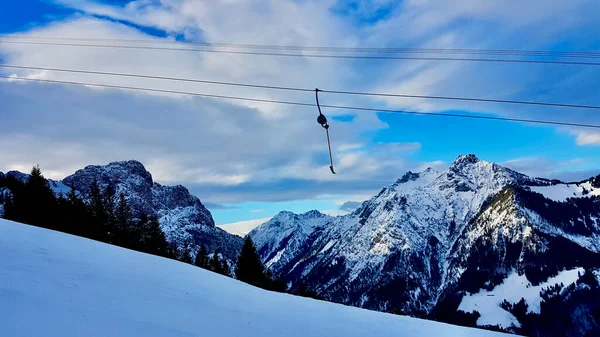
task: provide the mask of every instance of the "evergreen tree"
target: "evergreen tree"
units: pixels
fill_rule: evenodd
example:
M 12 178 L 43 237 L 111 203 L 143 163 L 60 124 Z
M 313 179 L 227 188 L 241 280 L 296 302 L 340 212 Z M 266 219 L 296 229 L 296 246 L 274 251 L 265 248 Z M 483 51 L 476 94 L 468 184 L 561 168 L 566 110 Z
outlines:
M 318 295 L 315 291 L 308 288 L 302 283 L 300 283 L 296 290 L 295 295 L 305 297 L 322 300 L 323 298 Z
M 108 185 L 103 192 L 103 200 L 104 206 L 106 213 L 106 222 L 104 223 L 104 227 L 107 234 L 107 242 L 112 244 L 115 239 L 117 229 L 118 225 L 118 221 L 116 217 L 116 210 L 114 194 L 114 190 Z
M 134 236 L 138 235 L 131 225 L 132 217 L 132 213 L 123 193 L 120 193 L 118 202 L 117 203 L 114 216 L 115 220 L 114 239 L 114 243 L 123 246 L 130 246 L 135 240 Z
M 129 227 L 129 222 L 132 217 L 131 210 L 127 202 L 123 193 L 119 193 L 119 200 L 117 204 L 115 214 L 116 212 L 116 218 L 120 228 L 125 228 Z
M 152 218 L 145 221 L 142 230 L 141 236 L 143 239 L 141 251 L 148 253 L 165 257 L 169 257 L 169 245 L 157 219 L 156 218 Z M 189 262 L 191 264 L 191 257 Z M 189 250 L 187 255 L 189 256 Z
M 98 185 L 96 180 L 94 180 L 90 187 L 89 195 L 90 199 L 89 210 L 90 210 L 91 218 L 90 226 L 88 236 L 97 240 L 104 241 L 104 242 L 108 241 L 108 229 L 106 225 L 108 221 L 108 216 L 104 201 L 105 201 L 102 193 Z
M 213 254 L 213 255 L 209 263 L 210 270 L 214 271 L 214 272 L 222 274 L 223 273 L 222 266 L 221 262 L 220 262 L 218 250 L 216 250 Z
M 278 278 L 275 277 L 270 269 L 267 269 L 265 275 L 266 273 L 266 278 L 269 283 L 268 288 L 270 290 L 278 292 L 287 292 L 287 286 L 286 282 L 282 279 Z
M 221 265 L 220 270 L 221 274 L 226 276 L 230 276 L 231 272 L 229 265 L 226 259 L 225 258 L 221 260 Z
M 29 179 L 24 183 L 12 177 L 1 177 L 0 187 L 8 187 L 10 194 L 3 194 L 4 210 L 4 217 L 11 220 L 37 226 L 49 228 L 101 241 L 120 245 L 129 248 L 148 253 L 166 257 L 175 257 L 174 251 L 169 246 L 157 219 L 142 215 L 135 225 L 131 208 L 122 194 L 117 199 L 114 192 L 111 188 L 101 190 L 95 179 L 89 189 L 89 201 L 85 202 L 80 198 L 74 186 L 70 186 L 69 192 L 57 198 L 44 177 L 38 165 L 32 169 Z M 192 260 L 188 250 L 184 257 L 189 264 Z M 206 255 L 204 266 L 208 265 L 208 259 Z
M 182 262 L 191 264 L 193 261 L 192 262 L 191 252 L 189 248 L 189 247 L 186 246 L 183 250 L 181 255 L 179 259 Z
M 3 218 L 11 220 L 16 221 L 17 217 L 15 208 L 12 196 L 6 196 L 4 200 L 4 211 Z
M 250 237 L 247 236 L 238 259 L 235 271 L 236 278 L 241 281 L 263 288 L 268 288 L 268 279 L 265 273 L 265 269 L 261 261 L 258 253 Z
M 58 200 L 59 203 L 60 221 L 64 224 L 66 232 L 77 235 L 84 235 L 85 233 L 83 229 L 88 225 L 89 219 L 87 206 L 77 194 L 74 185 L 71 185 L 70 188 L 65 197 L 61 196 Z
M 23 222 L 33 225 L 48 228 L 57 229 L 56 225 L 58 204 L 54 193 L 50 188 L 46 180 L 43 175 L 39 166 L 34 166 L 31 171 L 30 175 L 25 185 L 25 197 L 23 201 L 27 210 L 24 216 Z
M 208 268 L 208 256 L 206 248 L 204 245 L 201 245 L 199 250 L 196 256 L 194 264 L 199 267 L 204 268 Z

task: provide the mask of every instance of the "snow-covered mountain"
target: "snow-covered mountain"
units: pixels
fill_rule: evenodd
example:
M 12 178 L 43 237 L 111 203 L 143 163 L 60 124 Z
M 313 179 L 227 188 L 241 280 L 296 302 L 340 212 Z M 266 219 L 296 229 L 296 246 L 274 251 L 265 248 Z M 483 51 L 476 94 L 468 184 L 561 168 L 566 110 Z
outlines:
M 128 336 L 163 337 L 220 336 L 273 337 L 278 336 L 301 337 L 339 336 L 352 337 L 376 336 L 381 337 L 445 336 L 482 337 L 503 336 L 498 333 L 371 311 L 316 300 L 263 290 L 191 265 L 41 228 L 24 225 L 0 219 L 0 319 L 1 335 L 6 337 L 29 336 L 63 337 L 78 336 L 97 337 L 102 336 L 123 337 Z
M 308 244 L 311 237 L 314 237 L 324 229 L 324 225 L 330 222 L 333 218 L 317 211 L 312 211 L 298 215 L 291 212 L 282 211 L 270 220 L 251 232 L 252 239 L 259 249 L 259 253 L 263 258 L 266 267 L 271 269 L 274 273 L 279 273 L 282 267 L 289 264 L 297 255 L 297 251 Z
M 182 248 L 189 248 L 193 253 L 197 251 L 199 245 L 206 245 L 209 252 L 217 250 L 230 260 L 235 261 L 242 243 L 242 238 L 230 234 L 215 226 L 214 221 L 210 213 L 196 196 L 192 195 L 184 186 L 165 186 L 154 182 L 151 175 L 140 162 L 133 160 L 128 161 L 113 162 L 103 166 L 91 165 L 79 170 L 61 181 L 48 180 L 51 188 L 58 194 L 68 192 L 72 185 L 81 196 L 86 198 L 94 181 L 103 189 L 110 188 L 116 195 L 123 194 L 137 217 L 143 213 L 149 216 L 157 217 L 168 241 Z M 28 174 L 12 171 L 5 175 L 24 181 L 28 178 Z
M 447 170 L 440 172 L 430 169 L 417 173 L 409 172 L 350 214 L 332 218 L 321 216 L 312 211 L 310 216 L 283 213 L 249 233 L 255 242 L 265 264 L 270 264 L 273 271 L 293 285 L 305 284 L 329 300 L 384 311 L 399 311 L 416 315 L 434 314 L 436 308 L 459 298 L 455 310 L 466 291 L 474 292 L 499 285 L 515 271 L 525 274 L 533 284 L 540 283 L 564 270 L 580 267 L 600 269 L 600 201 L 596 197 L 600 192 L 599 178 L 575 184 L 529 177 L 493 163 L 482 161 L 472 154 L 458 157 Z M 578 255 L 565 254 L 565 249 Z

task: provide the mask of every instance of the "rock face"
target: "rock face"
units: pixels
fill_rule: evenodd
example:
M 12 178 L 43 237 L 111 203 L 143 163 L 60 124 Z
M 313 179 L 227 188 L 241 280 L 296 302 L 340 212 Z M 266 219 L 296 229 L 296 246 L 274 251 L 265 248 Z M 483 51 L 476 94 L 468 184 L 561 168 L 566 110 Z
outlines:
M 575 267 L 600 269 L 600 190 L 595 183 L 598 178 L 574 184 L 529 177 L 472 155 L 460 156 L 443 173 L 430 169 L 417 173 L 409 172 L 350 214 L 339 217 L 329 217 L 315 213 L 298 215 L 284 212 L 249 233 L 256 243 L 264 263 L 293 286 L 302 283 L 329 300 L 384 311 L 396 311 L 417 315 L 428 314 L 451 297 L 500 284 L 514 270 L 524 273 L 532 283 L 541 282 L 562 270 Z
M 123 194 L 137 215 L 144 213 L 148 215 L 157 217 L 166 236 L 168 241 L 183 248 L 187 247 L 193 252 L 197 251 L 199 245 L 206 245 L 209 252 L 217 250 L 230 260 L 235 260 L 241 247 L 242 239 L 226 232 L 215 226 L 214 221 L 210 213 L 196 196 L 191 195 L 184 186 L 165 186 L 154 182 L 151 175 L 139 161 L 129 160 L 131 161 L 114 162 L 104 166 L 88 166 L 63 179 L 63 183 L 68 186 L 72 185 L 86 197 L 89 192 L 90 186 L 95 180 L 102 189 L 109 187 L 117 194 Z
M 200 245 L 205 245 L 210 253 L 217 250 L 231 261 L 235 261 L 242 244 L 242 239 L 226 232 L 215 226 L 214 221 L 210 213 L 196 196 L 191 195 L 184 186 L 165 186 L 154 182 L 151 175 L 140 162 L 133 160 L 109 163 L 103 166 L 91 165 L 79 170 L 61 181 L 49 180 L 50 187 L 58 194 L 67 192 L 72 185 L 79 194 L 85 198 L 89 195 L 90 187 L 95 180 L 101 189 L 110 188 L 116 195 L 123 194 L 131 207 L 135 217 L 143 213 L 149 216 L 157 217 L 169 242 L 182 248 L 187 248 L 195 253 Z M 29 175 L 20 172 L 12 171 L 5 174 L 25 182 Z
M 333 220 L 333 217 L 328 216 L 317 211 L 312 211 L 298 215 L 291 212 L 283 211 L 261 226 L 261 230 L 254 229 L 250 234 L 262 257 L 266 267 L 271 269 L 274 273 L 280 273 L 281 269 L 287 265 L 298 255 L 298 251 L 310 242 L 311 238 L 316 236 L 324 229 L 324 225 Z

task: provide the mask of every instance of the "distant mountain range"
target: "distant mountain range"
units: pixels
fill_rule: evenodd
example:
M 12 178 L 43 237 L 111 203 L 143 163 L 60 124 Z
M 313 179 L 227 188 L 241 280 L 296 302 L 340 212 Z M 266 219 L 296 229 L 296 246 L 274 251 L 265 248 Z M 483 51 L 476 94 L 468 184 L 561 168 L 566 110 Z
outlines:
M 333 217 L 315 211 L 299 214 L 283 211 L 250 232 L 264 264 L 293 289 L 307 288 L 326 300 L 377 310 L 430 318 L 463 325 L 482 326 L 528 335 L 551 336 L 600 336 L 600 175 L 583 181 L 569 183 L 528 176 L 471 155 L 460 155 L 446 170 L 439 172 L 430 168 L 418 173 L 408 172 L 348 215 Z M 124 195 L 136 214 L 145 213 L 158 218 L 169 242 L 195 253 L 200 245 L 206 245 L 210 253 L 217 250 L 231 261 L 236 261 L 243 239 L 216 227 L 209 210 L 183 186 L 164 186 L 154 182 L 150 173 L 138 161 L 123 161 L 101 166 L 88 166 L 59 181 L 48 180 L 55 193 L 66 193 L 72 185 L 85 199 L 94 180 L 103 188 L 108 187 Z M 27 174 L 12 171 L 1 175 L 26 180 Z M 0 189 L 0 199 L 5 198 L 7 191 Z
M 249 233 L 258 248 L 264 264 L 293 287 L 301 285 L 312 289 L 328 300 L 377 310 L 432 317 L 444 315 L 444 311 L 456 311 L 467 294 L 494 289 L 515 273 L 531 284 L 523 289 L 543 283 L 549 278 L 578 268 L 575 279 L 563 278 L 574 284 L 579 282 L 577 274 L 588 273 L 588 277 L 600 275 L 600 176 L 576 183 L 570 183 L 530 177 L 471 155 L 457 157 L 447 170 L 438 172 L 430 168 L 418 173 L 409 172 L 348 215 L 331 218 L 314 210 L 304 214 L 282 212 Z M 496 296 L 494 301 L 504 316 L 498 317 L 482 309 L 477 325 L 497 325 L 501 328 L 519 332 L 522 324 L 513 314 L 499 307 L 504 298 Z M 598 309 L 600 303 L 578 311 L 583 325 L 576 331 L 588 331 L 598 326 L 599 317 L 585 312 Z M 539 293 L 529 303 L 529 312 L 539 311 Z M 461 310 L 475 310 L 470 307 L 463 303 Z

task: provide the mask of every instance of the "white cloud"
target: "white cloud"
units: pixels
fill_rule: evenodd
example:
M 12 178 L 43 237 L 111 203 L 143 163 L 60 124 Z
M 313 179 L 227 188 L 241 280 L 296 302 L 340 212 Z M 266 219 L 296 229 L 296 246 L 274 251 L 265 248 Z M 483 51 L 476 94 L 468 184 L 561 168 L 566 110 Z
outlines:
M 331 131 L 337 175 L 331 175 L 323 130 L 315 123 L 315 109 L 140 93 L 20 83 L 1 81 L 0 96 L 3 106 L 0 129 L 2 143 L 12 146 L 0 148 L 0 170 L 15 166 L 24 167 L 39 163 L 53 178 L 61 178 L 86 164 L 105 164 L 111 160 L 137 159 L 143 162 L 158 181 L 188 185 L 204 199 L 214 202 L 308 198 L 326 194 L 348 195 L 365 194 L 390 183 L 412 167 L 445 166 L 444 162 L 420 163 L 407 155 L 422 148 L 420 143 L 373 144 L 369 137 L 388 127 L 373 112 L 358 113 L 351 122 L 332 123 Z M 193 40 L 258 44 L 364 46 L 398 46 L 450 48 L 504 47 L 526 49 L 549 46 L 558 33 L 570 34 L 571 30 L 598 27 L 591 19 L 593 1 L 531 1 L 516 10 L 502 1 L 461 0 L 452 3 L 426 0 L 403 1 L 389 16 L 372 24 L 359 26 L 330 10 L 336 1 L 195 1 L 189 0 L 133 1 L 124 6 L 106 5 L 91 1 L 60 0 L 64 4 L 84 12 L 165 30 L 170 37 L 182 34 Z M 518 97 L 520 92 L 545 100 L 583 101 L 599 96 L 594 85 L 599 72 L 594 68 L 583 71 L 559 68 L 551 72 L 536 67 L 508 68 L 502 65 L 416 62 L 379 62 L 364 68 L 361 62 L 302 58 L 268 58 L 233 55 L 99 48 L 78 48 L 23 45 L 0 43 L 0 53 L 5 63 L 92 70 L 122 72 L 312 88 L 352 88 L 371 91 L 508 98 Z M 313 95 L 151 80 L 33 71 L 0 71 L 4 74 L 47 79 L 84 81 L 261 98 L 313 102 Z M 600 121 L 599 116 L 576 111 L 566 115 L 558 111 L 453 102 L 391 99 L 385 100 L 323 95 L 324 103 L 371 106 L 378 104 L 425 111 L 462 109 L 522 117 L 542 115 L 547 118 Z M 32 36 L 78 36 L 102 38 L 141 39 L 155 38 L 127 25 L 81 13 L 67 19 L 21 33 Z M 385 0 L 361 4 L 357 14 L 365 15 L 389 4 Z M 577 134 L 578 145 L 598 143 L 595 133 Z M 590 90 L 571 89 L 578 83 L 589 84 Z M 329 108 L 328 117 L 345 113 Z
M 266 222 L 272 218 L 262 218 L 260 219 L 250 220 L 237 222 L 233 223 L 218 225 L 218 227 L 232 234 L 237 235 L 243 237 L 247 234 L 253 229 Z
M 381 142 L 375 143 L 376 151 L 383 152 L 387 154 L 398 152 L 410 152 L 422 149 L 421 148 L 421 144 L 417 142 L 389 142 L 385 143 Z
M 429 168 L 431 168 L 437 171 L 440 171 L 446 169 L 449 165 L 450 164 L 444 161 L 438 160 L 437 161 L 425 162 L 418 165 L 415 171 L 417 172 L 421 172 Z
M 340 206 L 340 210 L 347 211 L 353 211 L 361 205 L 361 202 L 353 201 L 347 201 Z
M 589 160 L 582 158 L 576 158 L 568 160 L 554 160 L 544 157 L 527 157 L 515 158 L 499 164 L 521 173 L 534 177 L 538 177 L 552 179 L 557 179 L 568 182 L 573 181 L 580 181 L 596 175 L 600 172 L 598 169 L 581 169 Z
M 348 210 L 336 209 L 332 209 L 328 210 L 324 210 L 320 212 L 322 213 L 331 216 L 341 216 L 345 215 L 349 213 Z
M 596 132 L 588 132 L 582 131 L 584 132 L 576 132 L 577 135 L 576 140 L 577 145 L 600 145 L 600 133 Z

